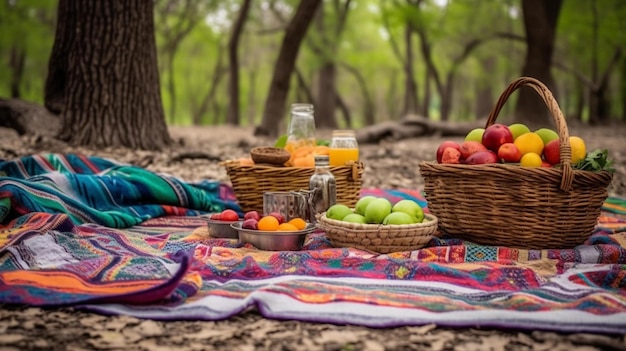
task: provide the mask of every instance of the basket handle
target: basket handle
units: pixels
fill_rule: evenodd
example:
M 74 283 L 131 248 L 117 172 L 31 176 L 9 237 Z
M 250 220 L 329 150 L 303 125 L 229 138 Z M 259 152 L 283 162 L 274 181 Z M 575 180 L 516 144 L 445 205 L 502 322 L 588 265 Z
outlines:
M 520 77 L 513 81 L 502 93 L 489 115 L 485 128 L 495 123 L 497 117 L 502 108 L 509 97 L 514 91 L 521 87 L 526 86 L 532 88 L 542 99 L 548 108 L 551 114 L 559 136 L 560 159 L 563 172 L 560 185 L 560 189 L 564 191 L 569 191 L 572 185 L 574 174 L 571 163 L 571 147 L 569 141 L 569 133 L 564 116 L 556 100 L 550 90 L 540 81 L 531 77 Z

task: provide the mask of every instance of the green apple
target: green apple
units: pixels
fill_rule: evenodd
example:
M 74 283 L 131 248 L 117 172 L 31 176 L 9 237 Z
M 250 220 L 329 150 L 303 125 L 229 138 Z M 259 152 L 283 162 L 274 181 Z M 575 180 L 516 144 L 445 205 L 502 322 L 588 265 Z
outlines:
M 519 136 L 526 133 L 530 132 L 530 129 L 524 124 L 520 123 L 510 124 L 509 129 L 513 136 L 514 140 Z
M 392 212 L 384 218 L 382 224 L 387 225 L 393 225 L 410 224 L 414 224 L 415 222 L 414 223 L 415 218 L 403 212 Z
M 347 222 L 355 223 L 366 224 L 367 223 L 364 216 L 354 213 L 350 213 L 352 214 L 349 214 L 342 219 L 342 221 Z
M 376 199 L 376 197 L 374 196 L 364 196 L 359 199 L 356 204 L 354 212 L 358 214 L 363 215 L 365 214 L 365 210 L 369 204 L 372 200 Z
M 415 218 L 414 223 L 421 223 L 424 218 L 424 214 L 423 210 L 419 205 L 419 204 L 412 200 L 405 199 L 399 201 L 393 205 L 392 209 L 392 213 L 395 212 L 399 212 L 408 214 L 410 216 Z
M 541 128 L 535 131 L 535 133 L 539 135 L 543 141 L 545 146 L 549 142 L 553 140 L 558 139 L 559 137 L 558 133 L 551 129 L 547 128 Z
M 328 208 L 326 212 L 326 217 L 328 218 L 337 220 L 341 220 L 348 215 L 353 213 L 352 208 L 351 210 L 348 206 L 341 204 L 335 204 Z
M 376 198 L 369 203 L 365 210 L 364 216 L 367 223 L 374 224 L 381 224 L 386 216 L 390 214 L 392 207 L 391 203 L 387 199 L 383 198 Z
M 481 142 L 485 129 L 483 128 L 474 128 L 476 129 L 471 130 L 466 136 L 464 140 L 467 141 L 474 141 Z

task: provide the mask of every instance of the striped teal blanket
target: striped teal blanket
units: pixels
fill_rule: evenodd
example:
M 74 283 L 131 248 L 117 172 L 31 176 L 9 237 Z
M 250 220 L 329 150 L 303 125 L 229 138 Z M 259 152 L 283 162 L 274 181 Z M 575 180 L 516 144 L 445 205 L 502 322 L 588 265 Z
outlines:
M 196 183 L 188 183 L 174 177 L 155 173 L 142 168 L 96 157 L 89 157 L 73 154 L 45 154 L 29 156 L 9 161 L 0 161 L 0 223 L 21 215 L 34 212 L 55 213 L 65 213 L 74 223 L 93 223 L 113 228 L 124 228 L 139 224 L 147 219 L 164 216 L 192 216 L 204 213 L 216 212 L 228 208 L 241 212 L 231 188 L 217 181 L 203 181 Z

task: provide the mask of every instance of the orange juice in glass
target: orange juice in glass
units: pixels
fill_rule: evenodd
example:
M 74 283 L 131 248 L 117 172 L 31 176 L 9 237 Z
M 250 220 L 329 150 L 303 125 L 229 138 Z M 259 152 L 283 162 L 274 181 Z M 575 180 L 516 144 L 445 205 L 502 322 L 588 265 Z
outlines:
M 359 158 L 359 152 L 358 145 L 354 130 L 333 130 L 331 142 L 329 146 L 329 163 L 331 167 L 342 166 L 349 162 L 357 162 Z

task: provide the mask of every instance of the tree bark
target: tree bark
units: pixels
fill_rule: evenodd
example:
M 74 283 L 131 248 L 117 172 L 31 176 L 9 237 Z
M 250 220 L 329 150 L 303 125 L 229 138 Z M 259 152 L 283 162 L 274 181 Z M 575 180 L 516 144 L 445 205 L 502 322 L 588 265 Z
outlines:
M 163 111 L 157 63 L 153 14 L 153 2 L 116 0 L 106 1 L 82 1 L 60 0 L 58 6 L 58 19 L 54 45 L 49 62 L 49 74 L 46 81 L 46 105 L 51 111 L 62 113 L 63 125 L 59 138 L 72 144 L 95 147 L 119 146 L 152 150 L 159 150 L 171 144 Z
M 405 91 L 403 111 L 404 115 L 415 114 L 418 112 L 418 90 L 414 75 L 415 75 L 412 39 L 413 35 L 413 27 L 410 23 L 406 23 L 405 30 L 405 35 L 406 59 L 404 62 L 405 68 Z
M 26 51 L 22 48 L 12 45 L 9 61 L 9 66 L 11 70 L 10 90 L 12 98 L 20 98 L 21 96 L 20 87 L 24 71 L 24 67 L 26 59 Z
M 233 26 L 233 30 L 228 44 L 229 60 L 229 101 L 227 117 L 227 123 L 236 126 L 240 124 L 239 75 L 238 45 L 250 8 L 251 0 L 244 0 L 238 16 Z
M 298 54 L 301 43 L 317 9 L 322 0 L 302 0 L 286 30 L 278 57 L 275 63 L 274 71 L 265 105 L 261 124 L 255 130 L 255 135 L 261 135 L 275 137 L 279 134 L 277 128 L 285 113 L 285 105 L 290 83 L 290 78 L 295 66 L 295 62 Z
M 521 75 L 535 78 L 543 82 L 557 98 L 556 88 L 551 71 L 551 65 L 556 34 L 556 27 L 562 2 L 562 0 L 553 0 L 549 1 L 539 0 L 522 0 L 523 17 L 526 36 L 527 49 L 525 63 Z M 530 88 L 521 88 L 515 111 L 515 121 L 527 123 L 531 127 L 537 127 L 545 124 L 548 120 L 548 112 L 543 101 Z

